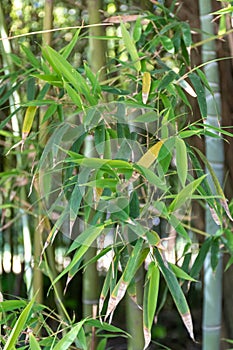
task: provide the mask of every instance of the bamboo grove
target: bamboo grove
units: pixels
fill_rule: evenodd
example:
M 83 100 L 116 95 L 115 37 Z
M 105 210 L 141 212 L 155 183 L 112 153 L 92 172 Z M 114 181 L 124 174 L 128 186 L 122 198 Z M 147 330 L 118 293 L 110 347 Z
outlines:
M 199 1 L 202 37 L 199 43 L 193 43 L 193 31 L 188 22 L 180 20 L 176 2 L 150 1 L 88 1 L 84 4 L 80 1 L 75 11 L 73 6 L 62 14 L 79 14 L 79 23 L 67 19 L 54 29 L 61 7 L 51 1 L 36 4 L 43 9 L 43 27 L 24 33 L 9 34 L 9 23 L 5 19 L 7 7 L 4 0 L 0 5 L 1 45 L 0 126 L 1 148 L 0 206 L 1 214 L 1 345 L 3 349 L 110 349 L 121 345 L 130 350 L 170 348 L 165 345 L 170 331 L 169 326 L 164 337 L 157 336 L 162 324 L 160 316 L 169 302 L 178 317 L 189 349 L 221 349 L 222 257 L 227 256 L 227 269 L 231 266 L 233 259 L 232 236 L 232 207 L 224 193 L 224 147 L 225 137 L 232 138 L 229 130 L 221 125 L 221 105 L 215 42 L 216 37 L 211 26 L 212 16 L 220 16 L 221 36 L 228 34 L 223 22 L 231 15 L 232 7 L 227 5 L 214 14 L 210 3 Z M 204 266 L 203 336 L 197 336 L 190 303 L 190 293 L 196 293 L 202 279 Z M 202 231 L 194 225 L 193 204 L 198 205 L 205 214 L 206 229 Z M 202 64 L 194 65 L 192 54 L 198 45 L 202 47 Z M 206 152 L 195 146 L 195 138 L 206 142 Z M 32 10 L 29 5 L 24 7 L 25 15 Z M 194 115 L 194 103 L 198 106 L 198 114 Z

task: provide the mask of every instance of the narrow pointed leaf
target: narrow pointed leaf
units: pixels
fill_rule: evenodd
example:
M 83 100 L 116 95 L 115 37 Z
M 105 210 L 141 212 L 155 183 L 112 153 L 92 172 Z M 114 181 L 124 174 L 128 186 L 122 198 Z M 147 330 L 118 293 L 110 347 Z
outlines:
M 141 265 L 145 259 L 148 253 L 148 249 L 146 249 L 142 250 L 143 245 L 144 241 L 142 238 L 139 238 L 130 256 L 124 271 L 123 272 L 121 277 L 113 291 L 109 299 L 108 306 L 106 314 L 105 319 L 112 313 L 113 313 L 116 307 L 120 301 L 124 296 L 126 291 L 129 284 L 133 278 L 136 272 Z
M 190 200 L 193 193 L 194 193 L 197 188 L 201 183 L 206 176 L 207 175 L 203 175 L 202 177 L 195 180 L 182 189 L 176 196 L 175 198 L 169 206 L 169 211 L 172 212 L 176 210 L 182 206 L 189 198 Z
M 29 106 L 26 111 L 23 123 L 22 130 L 22 140 L 25 141 L 26 137 L 27 137 L 31 130 L 35 115 L 36 114 L 37 106 Z
M 169 263 L 169 265 L 172 270 L 176 276 L 176 277 L 186 280 L 194 282 L 197 282 L 197 280 L 196 280 L 185 272 L 185 271 L 176 265 L 171 263 Z
M 151 76 L 149 72 L 145 72 L 143 73 L 142 84 L 142 100 L 144 104 L 146 104 L 148 99 L 151 85 Z
M 79 235 L 75 242 L 74 241 L 69 250 L 69 252 L 78 247 L 78 248 L 73 258 L 69 264 L 57 277 L 52 284 L 56 284 L 58 280 L 72 269 L 83 257 L 86 252 L 92 244 L 96 238 L 100 235 L 103 230 L 105 226 L 106 225 L 100 225 L 98 226 L 92 226 L 87 229 Z
M 191 314 L 186 299 L 180 286 L 175 275 L 168 265 L 163 259 L 160 253 L 156 248 L 154 251 L 157 262 L 167 284 L 169 290 L 177 308 L 186 327 L 191 338 L 192 339 L 194 340 L 194 337 L 192 319 Z
M 195 89 L 195 91 L 197 95 L 198 104 L 199 106 L 202 118 L 207 118 L 207 105 L 206 101 L 205 90 L 203 86 L 200 78 L 197 74 L 193 73 L 191 73 L 190 72 L 189 77 Z
M 33 306 L 34 302 L 34 298 L 33 298 L 24 309 L 17 320 L 11 332 L 3 349 L 4 350 L 11 350 L 16 347 L 15 346 L 19 337 L 21 332 L 23 331 L 26 324 L 26 322 L 29 316 Z
M 137 163 L 137 164 L 145 167 L 148 168 L 155 162 L 158 156 L 160 150 L 163 144 L 163 141 L 161 140 L 154 145 L 141 157 Z
M 35 337 L 31 332 L 29 335 L 29 339 L 30 349 L 37 350 L 41 350 L 41 348 L 38 341 L 37 341 Z
M 54 350 L 64 350 L 69 349 L 71 345 L 77 337 L 82 327 L 86 321 L 86 319 L 84 319 L 74 326 L 75 325 L 73 325 L 71 330 L 57 343 L 53 349 Z
M 207 254 L 211 246 L 211 238 L 207 238 L 200 248 L 197 256 L 194 262 L 190 271 L 190 276 L 194 278 L 197 278 L 202 268 Z
M 220 197 L 221 195 L 220 202 L 220 203 L 224 209 L 228 217 L 232 222 L 233 220 L 233 219 L 230 212 L 226 197 L 225 196 L 223 190 L 215 173 L 209 162 L 205 156 L 197 149 L 195 149 L 198 154 L 208 169 L 212 178 L 215 188 L 216 192 Z
M 178 137 L 177 136 L 175 145 L 176 149 L 176 163 L 178 176 L 181 183 L 183 187 L 185 187 L 186 179 L 187 179 L 188 169 L 187 151 L 185 143 L 181 138 Z
M 143 328 L 145 343 L 144 350 L 149 346 L 151 339 L 151 328 L 153 324 L 155 312 L 157 304 L 158 294 L 159 289 L 160 273 L 158 266 L 153 262 L 151 262 L 148 268 L 148 271 L 146 275 L 145 282 L 143 302 Z
M 141 69 L 141 65 L 136 47 L 132 39 L 123 22 L 121 22 L 121 31 L 123 40 L 126 48 L 133 62 L 133 64 L 137 71 L 140 71 Z

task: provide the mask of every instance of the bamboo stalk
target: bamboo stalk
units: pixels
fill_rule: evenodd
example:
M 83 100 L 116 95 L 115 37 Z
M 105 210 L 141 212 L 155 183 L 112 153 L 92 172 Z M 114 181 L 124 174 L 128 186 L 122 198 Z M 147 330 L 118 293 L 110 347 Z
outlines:
M 137 305 L 127 294 L 126 303 L 126 310 L 127 330 L 131 337 L 132 338 L 128 338 L 128 350 L 139 350 L 143 349 L 144 345 L 143 324 L 143 314 L 142 310 L 138 307 L 142 305 L 143 295 L 144 274 L 143 267 L 141 267 L 135 276 Z
M 83 288 L 82 292 L 83 312 L 83 317 L 89 317 L 87 316 L 95 317 L 99 296 L 99 279 L 97 271 L 96 264 L 91 264 L 86 267 L 83 273 Z M 105 42 L 102 40 L 92 38 L 92 36 L 104 36 L 104 28 L 100 26 L 96 26 L 94 27 L 90 27 L 89 50 L 89 60 L 91 68 L 94 73 L 100 72 L 99 81 L 103 80 L 106 74 L 105 67 L 106 62 L 105 57 L 106 51 Z M 87 3 L 88 7 L 89 23 L 91 25 L 101 23 L 100 12 L 102 1 L 100 0 L 88 0 Z M 93 155 L 93 136 L 86 136 L 84 154 L 89 156 L 95 156 L 95 154 Z M 96 349 L 97 345 L 95 334 L 95 329 L 86 327 L 86 332 L 91 332 L 91 336 L 89 339 L 89 346 L 91 350 Z M 88 263 L 96 254 L 96 247 L 90 247 L 85 255 L 84 263 Z M 88 220 L 89 223 L 93 214 L 93 209 L 91 209 L 91 213 Z
M 209 349 L 216 350 L 220 349 L 221 320 L 222 288 L 222 259 L 219 255 L 219 262 L 216 271 L 213 271 L 211 267 L 210 252 L 207 256 L 204 267 L 204 299 L 203 322 L 203 350 L 207 350 Z M 209 91 L 206 91 L 207 107 L 207 124 L 218 127 L 221 120 L 219 116 L 221 112 L 221 98 L 219 84 L 219 79 L 218 66 L 217 62 L 212 61 L 211 64 L 207 64 L 204 68 L 205 75 L 214 93 L 214 98 Z M 206 148 L 206 156 L 209 162 L 216 174 L 221 185 L 223 184 L 224 164 L 224 158 L 223 143 L 222 139 L 217 139 L 206 136 L 205 142 Z M 203 1 L 199 0 L 199 5 L 201 28 L 203 31 L 202 40 L 205 40 L 209 35 L 214 35 L 214 31 L 211 12 L 212 12 L 212 6 L 210 0 Z M 203 62 L 207 62 L 216 58 L 216 51 L 215 40 L 204 42 L 202 49 L 202 58 Z M 215 234 L 219 227 L 214 221 L 209 210 L 207 208 L 205 217 L 206 221 L 206 232 L 213 235 Z M 214 187 L 210 180 L 211 187 L 214 193 Z
M 94 27 L 90 27 L 89 34 L 90 34 L 89 45 L 89 61 L 92 69 L 94 73 L 97 73 L 101 68 L 99 80 L 103 81 L 106 73 L 105 67 L 106 61 L 106 45 L 104 40 L 96 39 L 91 36 L 101 36 L 105 35 L 105 28 L 102 26 L 96 26 Z M 102 0 L 87 0 L 88 7 L 89 23 L 91 25 L 101 23 L 100 12 L 102 5 Z
M 93 259 L 96 255 L 96 247 L 92 246 L 87 249 L 84 259 L 84 265 L 87 265 L 83 273 L 82 301 L 83 309 L 83 318 L 90 317 L 95 317 L 95 311 L 97 307 L 98 303 L 99 295 L 99 279 L 97 271 L 96 263 L 88 264 L 91 259 Z M 85 331 L 91 335 L 88 338 L 89 347 L 91 350 L 95 350 L 97 345 L 96 342 L 95 331 L 96 330 L 89 326 L 85 326 Z M 90 135 L 86 137 L 85 142 L 84 155 L 91 156 L 96 156 L 93 153 L 93 137 L 94 136 Z M 88 220 L 89 224 L 94 214 L 94 209 L 91 210 Z M 81 232 L 81 226 L 83 226 L 82 222 L 79 222 Z

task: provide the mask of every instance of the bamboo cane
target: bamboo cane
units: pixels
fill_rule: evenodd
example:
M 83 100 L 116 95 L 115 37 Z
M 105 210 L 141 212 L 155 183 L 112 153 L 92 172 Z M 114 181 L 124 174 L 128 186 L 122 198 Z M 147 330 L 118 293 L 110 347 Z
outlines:
M 203 350 L 213 349 L 214 350 L 220 349 L 221 317 L 222 291 L 222 260 L 220 255 L 219 258 L 219 262 L 216 271 L 213 271 L 211 267 L 210 252 L 207 256 L 204 267 L 204 299 L 203 322 Z M 206 92 L 207 106 L 207 124 L 218 127 L 221 121 L 219 115 L 221 112 L 221 98 L 219 88 L 219 75 L 217 62 L 212 62 L 204 67 L 204 71 L 207 79 L 214 93 L 213 97 L 208 90 Z M 216 139 L 206 136 L 205 142 L 206 148 L 206 156 L 216 174 L 221 185 L 223 184 L 224 162 L 224 158 L 223 143 L 222 139 Z M 211 12 L 212 12 L 211 1 L 209 0 L 204 1 L 199 0 L 200 19 L 202 32 L 202 40 L 205 40 L 210 35 L 214 35 L 214 31 Z M 207 62 L 216 58 L 216 51 L 215 40 L 205 42 L 202 46 L 202 58 L 203 62 Z M 219 227 L 214 221 L 209 210 L 207 208 L 205 217 L 206 221 L 206 232 L 214 235 L 219 228 Z M 214 186 L 210 181 L 210 183 L 214 192 Z

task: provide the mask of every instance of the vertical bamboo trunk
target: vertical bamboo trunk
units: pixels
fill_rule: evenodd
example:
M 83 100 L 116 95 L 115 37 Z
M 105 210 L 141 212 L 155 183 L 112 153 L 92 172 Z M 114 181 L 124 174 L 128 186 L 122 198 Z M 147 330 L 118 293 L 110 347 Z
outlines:
M 128 345 L 127 350 L 142 350 L 144 346 L 143 323 L 143 313 L 141 309 L 132 300 L 127 294 L 126 303 L 127 330 L 131 337 L 132 338 L 128 338 Z M 137 298 L 137 303 L 142 306 L 143 295 L 144 273 L 142 266 L 137 273 L 135 277 Z
M 106 59 L 106 45 L 104 40 L 96 39 L 91 36 L 101 36 L 105 35 L 105 31 L 103 26 L 92 26 L 89 32 L 90 36 L 89 43 L 89 61 L 92 69 L 95 74 L 100 70 L 100 78 L 99 76 L 100 81 L 104 79 L 106 71 L 105 69 Z M 88 7 L 89 23 L 90 25 L 101 23 L 100 12 L 102 8 L 102 0 L 87 0 Z
M 53 0 L 46 0 L 44 6 L 44 12 L 45 14 L 43 24 L 43 30 L 48 30 L 48 32 L 43 33 L 42 39 L 43 45 L 51 45 L 51 40 L 52 38 L 50 30 L 53 26 Z M 38 206 L 39 214 L 39 223 L 38 230 L 34 234 L 34 255 L 35 261 L 39 262 L 42 251 L 43 241 L 44 226 L 44 222 L 42 215 L 42 209 L 40 201 Z M 34 269 L 33 280 L 33 287 L 34 293 L 37 292 L 36 299 L 37 303 L 43 303 L 43 275 L 41 271 L 36 265 Z M 40 110 L 40 126 L 39 133 L 38 137 L 40 146 L 43 148 L 46 142 L 46 137 L 45 139 L 46 131 L 49 123 L 42 123 L 43 117 L 46 111 L 42 106 Z M 38 190 L 38 195 L 40 193 Z
M 209 254 L 206 259 L 204 269 L 204 299 L 203 322 L 203 350 L 216 350 L 220 349 L 221 318 L 222 298 L 222 260 L 220 255 L 219 258 L 219 262 L 215 272 L 212 271 Z M 221 113 L 221 98 L 219 88 L 219 79 L 217 62 L 212 62 L 204 67 L 207 79 L 214 93 L 214 98 L 207 90 L 206 95 L 208 109 L 207 124 L 218 127 L 220 122 L 219 117 L 219 113 Z M 206 137 L 205 143 L 206 147 L 206 156 L 217 176 L 221 185 L 223 184 L 224 160 L 223 141 L 220 139 L 214 139 L 210 137 Z M 201 28 L 203 31 L 202 39 L 206 39 L 209 36 L 204 33 L 214 34 L 213 24 L 211 15 L 212 9 L 210 0 L 199 0 L 199 5 Z M 216 49 L 214 40 L 202 44 L 202 58 L 203 62 L 216 59 Z M 210 234 L 214 235 L 219 228 L 214 221 L 208 209 L 206 211 L 206 231 Z M 210 182 L 211 186 L 214 192 L 214 185 Z M 217 106 L 218 111 L 215 110 Z
M 84 259 L 84 264 L 87 264 L 86 268 L 84 269 L 83 276 L 82 300 L 83 312 L 83 318 L 90 317 L 95 318 L 98 303 L 99 295 L 99 279 L 97 271 L 96 263 L 89 264 L 88 265 L 89 261 L 96 256 L 96 247 L 91 245 L 86 253 Z M 93 155 L 94 146 L 93 135 L 88 135 L 85 140 L 85 144 L 84 153 L 87 157 L 96 156 L 95 151 Z M 95 336 L 95 329 L 86 326 L 85 331 L 89 334 L 88 341 L 88 345 L 91 350 L 95 350 L 97 346 L 97 340 Z M 92 218 L 94 213 L 94 209 L 90 209 L 92 210 L 88 219 L 88 224 Z M 83 225 L 80 221 L 80 232 Z
M 98 304 L 99 292 L 99 280 L 97 271 L 96 264 L 91 264 L 86 267 L 83 274 L 83 292 L 82 290 L 83 298 L 83 317 L 94 316 L 95 318 L 96 308 Z M 104 79 L 106 71 L 105 70 L 106 59 L 105 58 L 106 51 L 105 42 L 101 40 L 93 38 L 92 36 L 103 36 L 105 33 L 103 27 L 99 26 L 95 26 L 90 28 L 89 51 L 89 61 L 91 68 L 94 73 L 100 72 L 99 79 L 100 81 Z M 89 24 L 97 24 L 101 22 L 100 13 L 102 6 L 102 0 L 87 0 L 89 20 Z M 88 136 L 85 141 L 85 153 L 90 157 L 93 147 L 93 136 Z M 91 332 L 90 345 L 90 349 L 92 350 L 96 349 L 97 345 L 95 337 L 95 329 L 86 329 L 87 332 Z M 90 246 L 85 256 L 85 263 L 88 263 L 96 254 L 96 248 Z

